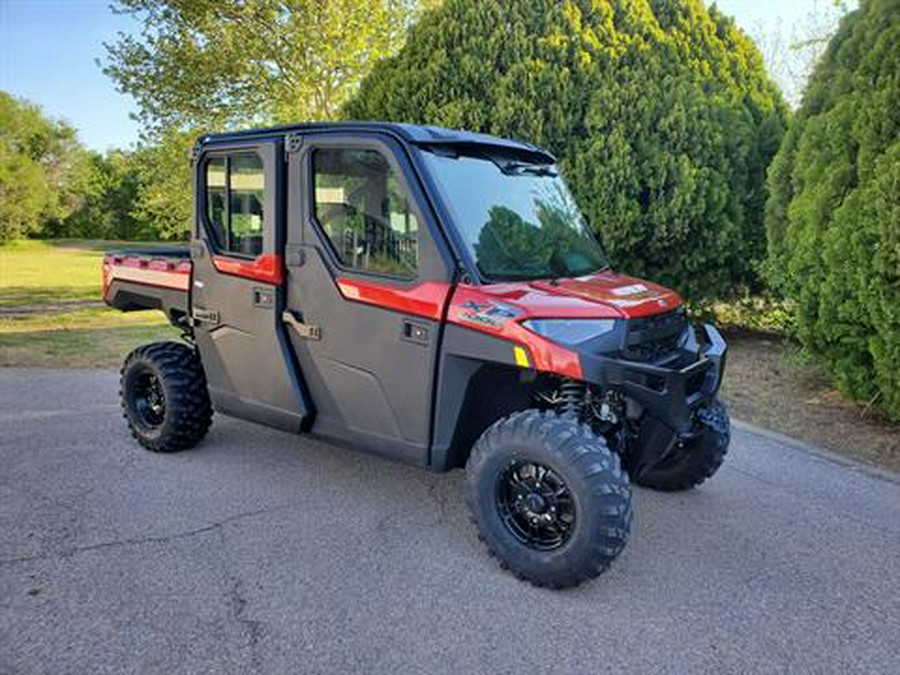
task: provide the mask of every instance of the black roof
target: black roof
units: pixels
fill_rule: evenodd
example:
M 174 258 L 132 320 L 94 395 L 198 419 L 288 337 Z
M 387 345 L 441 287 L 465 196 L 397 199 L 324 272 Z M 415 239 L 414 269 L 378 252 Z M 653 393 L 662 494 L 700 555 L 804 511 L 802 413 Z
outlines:
M 204 135 L 197 140 L 200 145 L 249 138 L 270 138 L 276 136 L 314 132 L 328 132 L 377 131 L 391 133 L 410 143 L 428 145 L 483 145 L 537 154 L 543 156 L 543 161 L 554 162 L 555 159 L 551 153 L 535 145 L 511 139 L 462 130 L 455 130 L 434 126 L 428 126 L 399 123 L 367 121 L 331 121 L 327 122 L 311 122 L 215 134 Z

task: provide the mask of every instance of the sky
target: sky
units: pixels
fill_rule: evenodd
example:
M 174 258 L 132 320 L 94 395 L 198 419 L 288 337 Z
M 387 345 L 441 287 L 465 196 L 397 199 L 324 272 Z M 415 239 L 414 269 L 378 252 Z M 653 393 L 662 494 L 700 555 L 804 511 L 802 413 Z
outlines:
M 93 150 L 104 151 L 111 147 L 126 147 L 138 139 L 138 124 L 128 116 L 137 109 L 131 98 L 117 92 L 111 80 L 102 73 L 95 60 L 104 56 L 103 42 L 114 41 L 118 31 L 134 32 L 138 27 L 129 17 L 113 14 L 108 7 L 108 0 L 0 0 L 0 89 L 39 104 L 50 117 L 68 120 L 78 131 L 80 140 Z
M 112 81 L 103 74 L 96 60 L 105 57 L 103 43 L 114 41 L 118 32 L 136 32 L 139 28 L 130 17 L 112 14 L 107 0 L 0 0 L 0 89 L 39 104 L 48 116 L 66 120 L 78 130 L 80 140 L 91 149 L 103 151 L 113 147 L 128 148 L 138 139 L 139 125 L 129 117 L 136 109 L 133 99 L 117 92 Z M 830 6 L 831 0 L 718 0 L 717 4 L 722 11 L 735 17 L 739 26 L 755 38 L 764 38 L 763 53 L 785 52 L 785 42 L 810 23 L 810 15 Z M 787 83 L 788 74 L 773 72 L 777 82 Z M 779 45 L 773 36 L 783 37 Z

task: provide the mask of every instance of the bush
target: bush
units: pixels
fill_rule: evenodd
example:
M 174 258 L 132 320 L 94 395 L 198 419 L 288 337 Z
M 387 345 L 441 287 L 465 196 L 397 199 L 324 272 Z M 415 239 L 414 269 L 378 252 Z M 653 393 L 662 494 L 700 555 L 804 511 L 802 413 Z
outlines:
M 873 401 L 891 418 L 900 419 L 900 113 L 900 3 L 896 0 L 862 0 L 859 9 L 846 16 L 813 73 L 799 111 L 770 169 L 766 222 L 770 256 L 767 272 L 772 283 L 795 302 L 798 337 L 810 353 L 822 359 L 842 392 L 859 399 Z
M 780 95 L 766 75 L 759 52 L 733 21 L 698 0 L 592 0 L 447 0 L 440 8 L 424 15 L 397 56 L 379 62 L 344 111 L 345 117 L 428 123 L 521 138 L 542 145 L 556 154 L 583 210 L 597 231 L 616 268 L 675 286 L 694 301 L 727 297 L 758 285 L 757 266 L 766 253 L 763 217 L 765 169 L 778 147 L 787 114 Z

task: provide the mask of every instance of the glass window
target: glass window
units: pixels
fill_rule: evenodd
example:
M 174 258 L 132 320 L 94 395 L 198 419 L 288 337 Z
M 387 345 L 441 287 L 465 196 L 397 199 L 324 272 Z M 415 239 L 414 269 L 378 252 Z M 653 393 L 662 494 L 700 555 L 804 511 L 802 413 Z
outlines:
M 228 252 L 251 256 L 258 256 L 263 250 L 263 230 L 264 218 L 263 207 L 265 196 L 265 177 L 261 158 L 254 153 L 241 153 L 225 157 L 213 157 L 206 164 L 206 203 L 207 215 L 218 249 Z
M 313 153 L 313 170 L 315 186 L 315 216 L 342 264 L 360 270 L 406 277 L 414 276 L 418 268 L 418 240 L 419 222 L 410 207 L 409 198 L 384 156 L 376 150 L 322 149 Z
M 422 151 L 422 156 L 437 184 L 439 192 L 481 274 L 491 281 L 575 277 L 596 272 L 606 267 L 605 256 L 555 166 L 541 163 L 539 158 L 505 155 L 500 150 L 475 148 L 463 153 L 452 148 L 439 147 Z
M 206 204 L 208 221 L 213 230 L 213 235 L 217 243 L 221 245 L 225 240 L 225 234 L 227 213 L 225 208 L 226 200 L 226 161 L 224 157 L 216 157 L 209 160 L 206 167 L 206 191 L 207 195 Z

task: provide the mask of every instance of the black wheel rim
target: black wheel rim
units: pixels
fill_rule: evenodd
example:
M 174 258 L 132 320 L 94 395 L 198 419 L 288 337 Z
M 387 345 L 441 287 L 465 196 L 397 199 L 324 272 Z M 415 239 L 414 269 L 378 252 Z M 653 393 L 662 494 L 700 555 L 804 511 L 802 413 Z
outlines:
M 153 429 L 160 426 L 164 422 L 166 411 L 166 405 L 164 389 L 160 380 L 155 373 L 145 372 L 136 376 L 133 386 L 133 409 L 138 422 L 143 426 L 149 429 Z
M 496 503 L 501 519 L 512 534 L 522 543 L 531 548 L 539 550 L 552 550 L 562 547 L 569 539 L 575 526 L 575 508 L 571 492 L 559 474 L 544 465 L 535 462 L 513 461 L 498 476 L 496 490 Z

